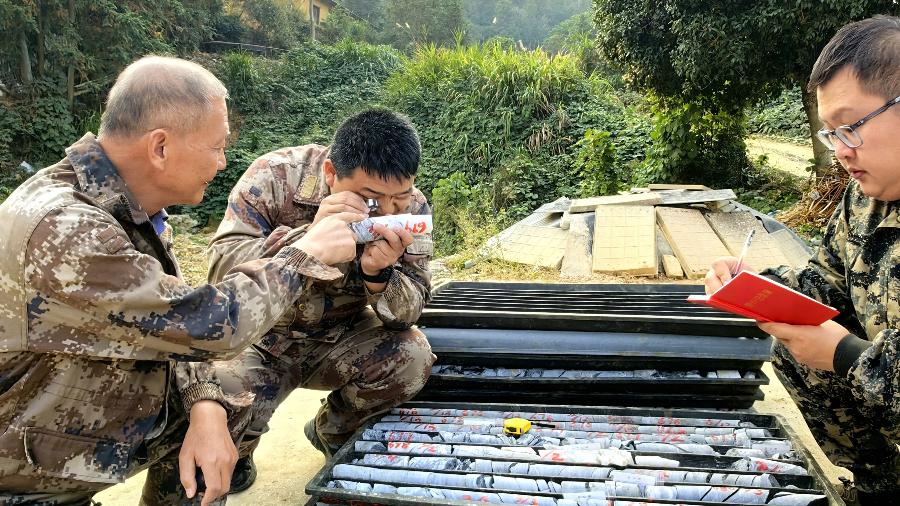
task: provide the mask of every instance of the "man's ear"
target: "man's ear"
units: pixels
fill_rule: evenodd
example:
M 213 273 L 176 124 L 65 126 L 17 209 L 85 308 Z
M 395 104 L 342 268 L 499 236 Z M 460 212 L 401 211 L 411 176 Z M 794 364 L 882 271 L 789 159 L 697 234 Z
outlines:
M 164 129 L 155 129 L 147 134 L 147 153 L 149 162 L 153 168 L 160 171 L 164 170 L 170 153 L 170 139 L 167 133 Z
M 337 177 L 335 168 L 332 161 L 328 157 L 324 162 L 323 169 L 326 183 L 329 188 L 332 188 Z

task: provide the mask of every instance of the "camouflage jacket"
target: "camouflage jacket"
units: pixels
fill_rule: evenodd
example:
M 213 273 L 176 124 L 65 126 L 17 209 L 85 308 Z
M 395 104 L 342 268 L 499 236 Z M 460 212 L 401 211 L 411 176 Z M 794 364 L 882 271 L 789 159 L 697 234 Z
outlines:
M 261 336 L 291 304 L 307 279 L 329 280 L 341 274 L 295 248 L 285 248 L 270 262 L 259 261 L 239 266 L 223 282 L 194 289 L 182 282 L 172 250 L 171 228 L 158 235 L 146 213 L 137 204 L 119 174 L 90 133 L 67 149 L 67 158 L 26 180 L 0 207 L 0 475 L 0 490 L 28 489 L 27 476 L 39 475 L 85 481 L 113 483 L 124 480 L 142 441 L 158 434 L 166 424 L 166 400 L 169 384 L 178 386 L 186 410 L 199 399 L 215 399 L 230 407 L 207 364 L 189 361 L 231 358 Z
M 223 279 L 232 268 L 240 263 L 277 254 L 282 247 L 304 234 L 314 219 L 320 203 L 330 192 L 323 175 L 323 164 L 328 155 L 328 148 L 316 145 L 286 148 L 264 155 L 252 163 L 231 193 L 225 215 L 208 249 L 210 280 Z M 430 236 L 415 236 L 415 240 L 397 264 L 384 292 L 377 294 L 369 293 L 360 275 L 359 260 L 337 266 L 343 277 L 329 282 L 311 282 L 292 309 L 285 313 L 272 333 L 264 337 L 260 345 L 278 357 L 291 343 L 291 338 L 309 338 L 333 342 L 341 336 L 353 319 L 367 306 L 371 306 L 387 328 L 407 329 L 417 320 L 430 296 L 430 273 L 428 265 L 433 249 Z M 430 214 L 430 209 L 423 194 L 415 188 L 408 212 L 414 214 Z
M 857 184 L 852 181 L 830 220 L 821 246 L 805 268 L 791 269 L 784 267 L 766 272 L 778 276 L 784 283 L 842 312 L 837 320 L 861 336 L 842 341 L 842 347 L 849 342 L 851 355 L 844 365 L 835 363 L 837 377 L 846 378 L 859 401 L 882 408 L 896 424 L 900 424 L 900 397 L 895 395 L 900 389 L 900 216 L 897 202 L 878 201 L 862 194 Z

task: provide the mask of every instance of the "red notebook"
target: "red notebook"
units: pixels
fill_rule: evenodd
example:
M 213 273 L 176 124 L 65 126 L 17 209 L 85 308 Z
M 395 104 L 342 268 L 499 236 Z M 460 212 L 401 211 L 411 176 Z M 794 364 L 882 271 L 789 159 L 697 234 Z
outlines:
M 764 322 L 777 322 L 798 325 L 819 325 L 838 315 L 838 311 L 803 294 L 755 273 L 743 271 L 711 295 L 690 295 L 687 301 L 705 305 Z

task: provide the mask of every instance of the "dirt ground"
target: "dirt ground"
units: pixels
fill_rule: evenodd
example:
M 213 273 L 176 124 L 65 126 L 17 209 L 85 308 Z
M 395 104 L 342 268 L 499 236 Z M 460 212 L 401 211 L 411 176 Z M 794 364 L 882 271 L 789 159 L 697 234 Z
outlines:
M 310 446 L 302 433 L 302 425 L 316 413 L 323 392 L 297 389 L 284 403 L 276 413 L 270 424 L 271 431 L 263 437 L 255 456 L 258 469 L 258 477 L 255 485 L 246 491 L 229 496 L 228 504 L 241 506 L 302 505 L 309 499 L 304 490 L 306 484 L 324 464 L 324 457 Z M 850 476 L 849 472 L 831 465 L 816 445 L 800 413 L 776 378 L 770 364 L 766 364 L 762 369 L 772 381 L 770 385 L 763 387 L 765 399 L 755 403 L 753 410 L 766 414 L 780 414 L 800 438 L 824 470 L 828 479 L 837 485 L 837 476 Z M 123 484 L 115 486 L 94 497 L 104 506 L 137 505 L 145 475 L 141 473 Z
M 746 140 L 748 155 L 753 159 L 763 154 L 767 155 L 771 166 L 803 178 L 809 177 L 809 172 L 805 169 L 811 164 L 810 160 L 814 157 L 810 143 L 799 144 L 761 136 L 752 136 Z

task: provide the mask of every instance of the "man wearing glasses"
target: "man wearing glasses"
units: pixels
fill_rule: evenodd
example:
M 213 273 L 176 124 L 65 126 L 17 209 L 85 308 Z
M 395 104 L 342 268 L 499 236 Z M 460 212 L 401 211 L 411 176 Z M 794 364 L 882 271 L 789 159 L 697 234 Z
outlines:
M 845 25 L 824 48 L 812 71 L 808 86 L 817 91 L 818 109 L 825 128 L 818 133 L 820 141 L 832 150 L 852 180 L 830 221 L 818 252 L 802 270 L 782 267 L 764 273 L 841 311 L 840 316 L 820 326 L 801 326 L 760 322 L 759 327 L 776 337 L 772 360 L 781 380 L 799 406 L 814 436 L 832 461 L 853 471 L 856 487 L 844 496 L 861 504 L 894 504 L 900 494 L 900 397 L 894 396 L 900 389 L 900 145 L 900 99 L 900 18 L 881 16 Z M 730 271 L 737 259 L 726 258 L 716 261 L 706 277 L 706 292 L 712 293 L 731 278 Z

